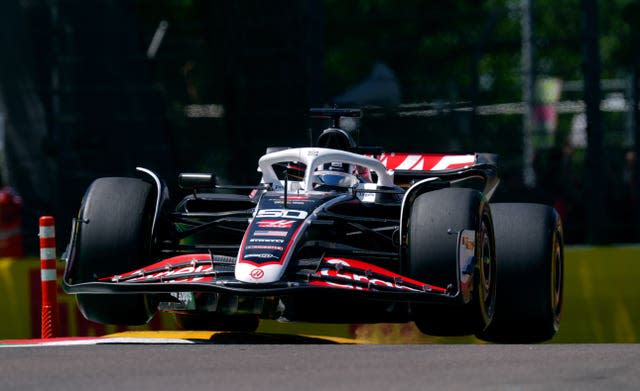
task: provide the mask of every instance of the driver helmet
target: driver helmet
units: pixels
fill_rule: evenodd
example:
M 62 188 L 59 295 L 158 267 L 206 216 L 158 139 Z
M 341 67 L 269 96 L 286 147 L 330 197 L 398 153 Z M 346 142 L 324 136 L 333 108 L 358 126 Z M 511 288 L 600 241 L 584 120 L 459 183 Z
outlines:
M 350 174 L 353 173 L 353 168 L 350 164 L 338 162 L 325 163 L 322 169 L 326 171 L 330 171 L 348 173 Z

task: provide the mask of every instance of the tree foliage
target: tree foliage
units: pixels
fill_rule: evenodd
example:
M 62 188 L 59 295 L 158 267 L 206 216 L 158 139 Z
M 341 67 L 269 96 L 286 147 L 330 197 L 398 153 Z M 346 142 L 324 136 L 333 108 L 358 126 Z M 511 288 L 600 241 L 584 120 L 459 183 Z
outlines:
M 406 102 L 452 98 L 469 99 L 473 93 L 472 69 L 477 61 L 483 92 L 478 98 L 483 102 L 500 102 L 519 101 L 521 92 L 520 50 L 521 40 L 520 0 L 458 1 L 435 2 L 421 1 L 363 0 L 355 1 L 325 0 L 326 23 L 325 64 L 328 97 L 333 96 L 367 76 L 373 63 L 380 61 L 386 63 L 397 73 Z M 582 61 L 580 0 L 539 0 L 533 2 L 534 37 L 536 74 L 549 75 L 566 80 L 580 80 L 582 76 Z M 600 18 L 602 69 L 604 78 L 624 77 L 628 63 L 622 54 L 632 51 L 626 38 L 631 27 L 640 25 L 629 21 L 624 25 L 622 21 L 640 17 L 631 7 L 635 3 L 628 0 L 600 1 Z

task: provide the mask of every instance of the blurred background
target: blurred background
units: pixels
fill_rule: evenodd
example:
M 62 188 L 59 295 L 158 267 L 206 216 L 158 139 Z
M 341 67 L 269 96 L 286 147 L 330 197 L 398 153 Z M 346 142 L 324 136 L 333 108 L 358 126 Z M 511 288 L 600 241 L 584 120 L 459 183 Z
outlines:
M 640 241 L 638 134 L 638 77 L 640 66 L 640 0 L 451 0 L 442 2 L 377 0 L 223 1 L 199 0 L 4 0 L 0 2 L 0 180 L 5 198 L 20 214 L 26 253 L 37 254 L 37 217 L 48 213 L 58 217 L 59 247 L 67 242 L 71 223 L 85 189 L 95 177 L 133 175 L 136 165 L 152 169 L 173 186 L 180 171 L 216 172 L 225 183 L 252 184 L 258 181 L 257 160 L 268 146 L 308 146 L 325 124 L 310 122 L 306 114 L 311 106 L 361 107 L 364 112 L 358 137 L 362 145 L 379 145 L 391 152 L 498 152 L 502 184 L 494 198 L 499 201 L 531 201 L 554 205 L 563 217 L 567 244 L 627 243 Z

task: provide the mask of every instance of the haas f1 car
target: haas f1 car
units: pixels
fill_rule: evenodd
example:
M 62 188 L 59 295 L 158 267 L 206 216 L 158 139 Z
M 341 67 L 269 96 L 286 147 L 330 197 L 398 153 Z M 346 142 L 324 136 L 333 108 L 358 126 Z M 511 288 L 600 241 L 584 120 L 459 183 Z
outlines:
M 64 258 L 66 262 L 63 287 L 67 293 L 76 294 L 78 308 L 87 319 L 101 323 L 127 325 L 144 324 L 158 311 L 172 311 L 183 328 L 254 331 L 260 319 L 334 323 L 414 322 L 424 334 L 439 336 L 475 335 L 483 340 L 497 342 L 540 342 L 552 338 L 559 328 L 563 286 L 563 237 L 560 216 L 551 206 L 522 203 L 489 203 L 498 183 L 496 155 L 478 153 L 459 155 L 390 153 L 374 148 L 359 147 L 349 133 L 339 127 L 341 117 L 360 116 L 358 109 L 311 109 L 312 117 L 332 118 L 333 126 L 323 131 L 315 147 L 272 148 L 257 162 L 263 179 L 256 186 L 220 185 L 214 174 L 180 174 L 178 182 L 184 193 L 174 201 L 165 183 L 150 170 L 138 167 L 139 177 L 107 177 L 94 180 L 84 196 Z

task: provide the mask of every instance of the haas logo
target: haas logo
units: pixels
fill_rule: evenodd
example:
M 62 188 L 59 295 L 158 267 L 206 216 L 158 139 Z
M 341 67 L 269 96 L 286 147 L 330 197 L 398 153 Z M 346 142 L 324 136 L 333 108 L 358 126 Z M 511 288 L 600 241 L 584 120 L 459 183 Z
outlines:
M 259 220 L 256 225 L 260 228 L 279 228 L 288 229 L 292 227 L 295 221 L 291 220 Z

